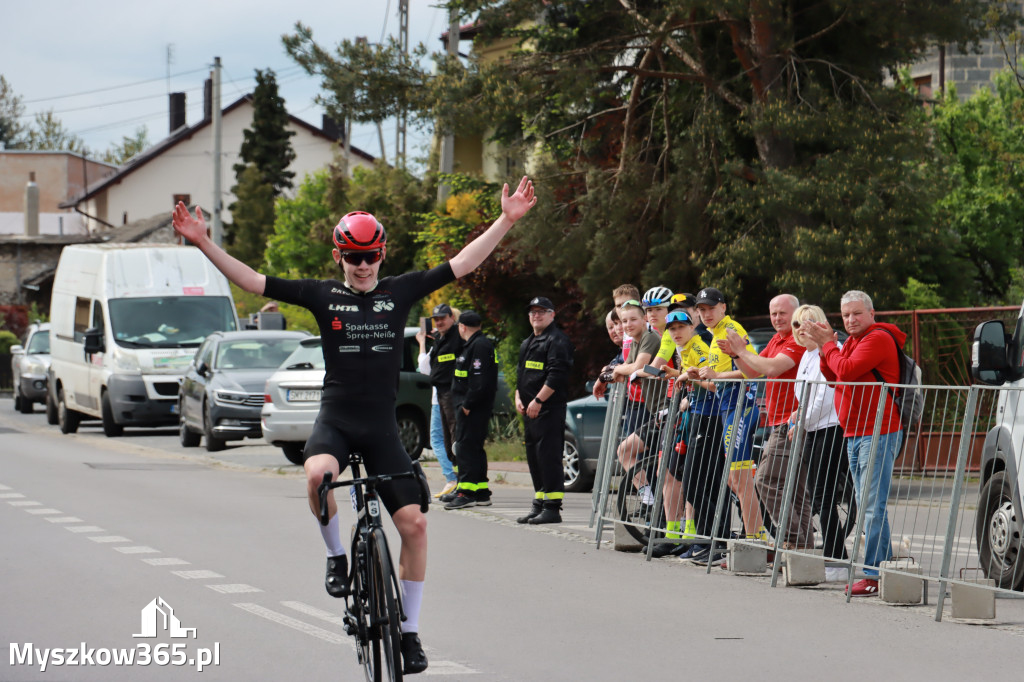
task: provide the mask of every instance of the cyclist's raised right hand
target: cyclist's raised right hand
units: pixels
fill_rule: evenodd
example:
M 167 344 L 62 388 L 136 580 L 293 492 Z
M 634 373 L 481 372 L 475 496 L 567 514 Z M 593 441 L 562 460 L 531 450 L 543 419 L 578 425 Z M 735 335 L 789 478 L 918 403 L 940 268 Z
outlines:
M 175 232 L 195 245 L 207 236 L 207 226 L 200 207 L 196 206 L 196 213 L 195 217 L 192 216 L 183 202 L 179 201 L 172 212 L 172 224 Z

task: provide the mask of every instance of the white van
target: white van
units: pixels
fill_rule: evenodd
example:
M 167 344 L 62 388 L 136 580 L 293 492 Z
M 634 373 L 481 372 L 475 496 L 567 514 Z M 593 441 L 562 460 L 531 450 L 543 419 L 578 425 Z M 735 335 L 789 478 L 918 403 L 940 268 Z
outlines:
M 997 587 L 1024 591 L 1024 504 L 1020 495 L 1024 487 L 1024 305 L 1022 305 L 1012 335 L 1007 334 L 1002 320 L 994 320 L 982 323 L 976 328 L 972 351 L 972 372 L 976 381 L 983 384 L 1006 387 L 999 394 L 995 417 L 985 439 L 982 453 L 980 498 L 978 502 L 975 529 L 980 563 L 986 577 L 995 580 Z
M 177 401 L 179 382 L 201 341 L 211 332 L 238 330 L 238 321 L 228 281 L 196 247 L 188 246 L 107 243 L 65 246 L 56 271 L 51 302 L 51 365 L 48 376 L 48 394 L 57 407 L 58 423 L 63 433 L 74 433 L 83 418 L 100 418 L 106 436 L 120 436 L 125 426 L 153 426 L 178 424 Z

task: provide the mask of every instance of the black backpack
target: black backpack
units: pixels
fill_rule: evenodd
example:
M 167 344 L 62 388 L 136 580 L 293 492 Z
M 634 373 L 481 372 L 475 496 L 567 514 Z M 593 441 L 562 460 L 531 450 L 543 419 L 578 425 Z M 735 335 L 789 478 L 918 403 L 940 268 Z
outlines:
M 893 340 L 896 348 L 900 371 L 898 384 L 906 385 L 896 392 L 890 387 L 886 388 L 895 405 L 899 414 L 901 426 L 904 432 L 904 443 L 909 434 L 920 422 L 923 416 L 924 400 L 924 394 L 921 388 L 921 369 L 915 361 L 903 351 L 895 337 L 889 330 L 882 328 Z M 873 374 L 879 382 L 885 383 L 884 379 L 877 369 L 872 369 Z

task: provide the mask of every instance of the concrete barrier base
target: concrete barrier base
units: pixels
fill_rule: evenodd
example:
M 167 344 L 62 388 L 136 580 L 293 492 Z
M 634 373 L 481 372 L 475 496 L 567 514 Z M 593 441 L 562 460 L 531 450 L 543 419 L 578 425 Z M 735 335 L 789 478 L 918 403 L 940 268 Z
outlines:
M 613 544 L 615 551 L 628 552 L 640 552 L 643 546 L 627 531 L 625 526 L 617 520 L 614 524 Z
M 952 583 L 951 588 L 952 614 L 953 618 L 984 619 L 994 619 L 996 615 L 995 592 L 989 589 L 985 589 L 980 586 L 994 587 L 996 582 L 992 579 L 968 580 L 975 585 L 967 585 Z
M 767 548 L 762 546 L 755 546 L 729 540 L 728 547 L 727 567 L 729 572 L 738 573 L 764 573 L 767 569 Z
M 784 581 L 785 586 L 808 586 L 820 584 L 825 582 L 825 562 L 820 549 L 813 550 L 801 550 L 802 553 L 812 553 L 816 556 L 797 555 L 791 552 L 785 552 L 785 565 L 783 569 Z
M 883 561 L 880 565 L 879 594 L 882 601 L 895 604 L 920 604 L 923 598 L 924 579 L 890 572 L 895 570 L 918 575 L 922 573 L 921 567 L 909 559 L 898 559 L 900 560 Z

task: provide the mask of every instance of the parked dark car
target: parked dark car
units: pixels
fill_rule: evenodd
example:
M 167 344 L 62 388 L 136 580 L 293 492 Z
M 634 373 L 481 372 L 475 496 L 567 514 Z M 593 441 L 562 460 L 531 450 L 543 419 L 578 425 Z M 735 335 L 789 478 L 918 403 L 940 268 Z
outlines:
M 275 372 L 308 334 L 295 331 L 234 331 L 211 333 L 200 346 L 180 384 L 177 406 L 180 440 L 183 447 L 196 447 L 204 437 L 207 451 L 223 450 L 226 441 L 261 437 L 260 413 L 264 400 L 264 387 L 269 376 Z
M 10 348 L 15 409 L 25 414 L 33 412 L 33 403 L 45 404 L 47 399 L 47 373 L 50 363 L 50 323 L 35 323 L 30 325 L 23 340 L 23 345 L 15 345 Z

